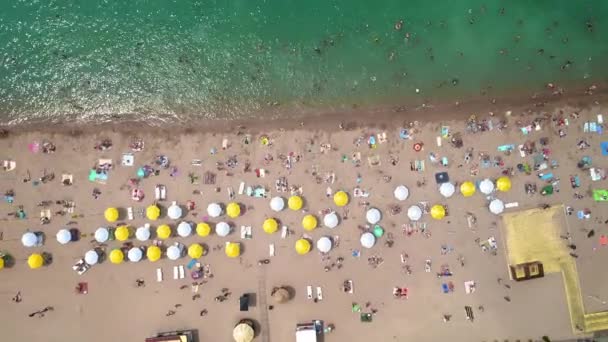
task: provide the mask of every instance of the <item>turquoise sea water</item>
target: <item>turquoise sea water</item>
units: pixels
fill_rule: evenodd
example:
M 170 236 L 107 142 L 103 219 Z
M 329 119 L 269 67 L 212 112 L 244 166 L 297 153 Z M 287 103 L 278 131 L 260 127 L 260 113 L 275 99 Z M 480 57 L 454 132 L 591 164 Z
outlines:
M 297 108 L 311 108 L 378 104 L 427 95 L 478 95 L 481 88 L 520 89 L 540 87 L 547 81 L 580 81 L 584 79 L 606 79 L 608 57 L 608 1 L 580 1 L 513 0 L 509 1 L 349 0 L 66 0 L 9 0 L 0 4 L 0 122 L 20 122 L 47 119 L 61 120 L 76 119 L 99 121 L 122 115 L 132 115 L 136 118 L 167 120 L 212 117 L 217 118 L 262 115 L 269 104 L 276 104 L 287 113 Z M 394 25 L 401 20 L 402 28 L 398 31 Z

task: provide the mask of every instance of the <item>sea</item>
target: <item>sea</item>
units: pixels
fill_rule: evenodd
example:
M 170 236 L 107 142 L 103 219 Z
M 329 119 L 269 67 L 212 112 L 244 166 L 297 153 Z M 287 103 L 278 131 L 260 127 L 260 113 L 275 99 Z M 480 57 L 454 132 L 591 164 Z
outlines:
M 153 124 L 221 119 L 270 119 L 322 112 L 326 109 L 349 109 L 403 103 L 425 97 L 442 98 L 481 96 L 488 91 L 495 93 L 541 89 L 548 81 L 563 85 L 606 81 L 608 73 L 608 0 L 570 0 L 236 0 L 2 0 L 0 4 L 0 124 L 12 125 L 40 122 L 62 123 L 69 122 L 97 123 L 127 118 Z

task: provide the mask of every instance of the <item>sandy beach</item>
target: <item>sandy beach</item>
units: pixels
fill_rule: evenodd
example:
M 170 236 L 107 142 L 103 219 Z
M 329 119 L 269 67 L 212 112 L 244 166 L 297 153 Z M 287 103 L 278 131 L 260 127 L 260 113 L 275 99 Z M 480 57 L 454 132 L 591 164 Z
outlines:
M 608 251 L 598 240 L 606 233 L 604 204 L 593 200 L 590 190 L 606 188 L 606 180 L 591 181 L 588 171 L 576 166 L 585 155 L 591 157 L 593 168 L 608 167 L 600 147 L 604 135 L 583 130 L 587 121 L 599 128 L 598 114 L 608 118 L 599 98 L 586 97 L 548 103 L 544 106 L 489 105 L 449 107 L 454 113 L 439 120 L 438 108 L 409 109 L 406 113 L 379 114 L 377 122 L 357 116 L 282 125 L 278 123 L 225 124 L 215 130 L 193 128 L 170 129 L 127 127 L 48 128 L 5 131 L 0 142 L 0 158 L 17 163 L 15 169 L 0 174 L 0 189 L 4 194 L 14 191 L 14 203 L 1 202 L 0 251 L 14 257 L 15 265 L 0 270 L 0 317 L 3 339 L 33 341 L 141 341 L 157 332 L 197 328 L 200 341 L 231 341 L 232 328 L 241 318 L 253 318 L 258 324 L 256 341 L 294 341 L 295 324 L 318 319 L 335 326 L 335 330 L 321 336 L 324 341 L 537 341 L 546 335 L 554 341 L 592 336 L 591 332 L 578 331 L 572 326 L 562 278 L 558 273 L 523 282 L 510 281 L 501 216 L 488 211 L 489 198 L 478 191 L 465 199 L 458 188 L 465 181 L 495 180 L 505 173 L 513 184 L 509 192 L 494 192 L 490 196 L 519 206 L 505 209 L 505 214 L 552 204 L 572 208 L 574 214 L 554 218 L 564 222 L 564 242 L 575 255 L 586 313 L 607 311 L 606 272 L 599 272 Z M 162 245 L 202 243 L 209 249 L 199 262 L 209 265 L 212 275 L 199 288 L 200 298 L 193 298 L 190 276 L 174 281 L 172 267 L 189 263 L 191 259 L 127 262 L 116 265 L 106 261 L 92 267 L 80 277 L 71 266 L 95 245 L 93 234 L 98 227 L 115 227 L 121 222 L 134 229 L 150 222 L 153 233 L 158 225 L 168 223 L 174 231 L 180 221 L 215 223 L 229 221 L 234 230 L 228 237 L 208 236 L 170 237 Z M 559 166 L 544 171 L 553 173 L 556 190 L 549 196 L 540 196 L 541 188 L 548 184 L 533 169 L 529 175 L 518 170 L 517 164 L 534 164 L 533 156 L 544 151 L 548 164 L 555 160 Z M 268 205 L 272 197 L 290 198 L 292 191 L 277 192 L 274 181 L 285 176 L 289 188 L 301 189 L 304 209 L 273 212 Z M 380 209 L 383 234 L 371 249 L 361 247 L 360 235 L 371 228 L 365 219 L 368 208 Z M 425 213 L 409 232 L 408 207 L 422 203 L 446 205 L 449 215 L 438 221 Z M 245 212 L 238 218 L 207 218 L 206 206 L 214 201 L 223 204 L 238 202 Z M 167 199 L 159 202 L 162 217 L 153 223 L 138 213 L 155 202 L 155 185 L 166 185 Z M 88 181 L 89 172 L 101 158 L 113 159 L 106 185 Z M 434 177 L 437 172 L 447 172 L 457 191 L 451 198 L 444 198 Z M 20 239 L 27 230 L 45 232 L 46 240 L 42 247 L 25 248 Z M 289 303 L 275 304 L 269 293 L 274 286 L 290 286 L 295 292 Z M 82 235 L 80 241 L 59 245 L 54 236 L 63 227 L 77 228 Z M 53 263 L 32 271 L 26 262 L 30 253 L 50 252 Z M 271 216 L 292 232 L 282 239 L 281 232 L 266 235 L 261 224 Z M 178 220 L 168 219 L 166 209 L 174 200 L 184 208 L 189 200 L 196 204 Z M 240 183 L 266 188 L 266 199 L 238 194 Z M 340 242 L 325 256 L 315 249 L 316 241 L 324 235 Z M 140 179 L 136 186 L 128 182 L 144 164 L 159 170 L 159 174 Z M 231 260 L 222 249 L 227 241 L 241 243 L 242 256 Z M 248 312 L 239 312 L 238 297 L 245 292 L 257 294 Z M 309 238 L 313 248 L 307 255 L 298 255 L 293 248 L 297 238 Z M 340 218 L 337 228 L 323 228 L 323 211 L 335 211 Z M 320 227 L 306 232 L 300 224 L 306 213 L 316 215 Z M 50 201 L 51 222 L 41 226 L 39 202 Z M 336 207 L 331 196 L 342 189 L 351 199 L 345 207 Z M 33 143 L 51 142 L 57 149 L 52 153 L 31 152 Z M 105 208 L 118 207 L 122 215 L 115 224 L 104 220 Z M 316 302 L 307 298 L 307 286 L 323 288 L 323 299 Z M 522 157 L 517 146 L 533 141 L 539 152 Z M 74 211 L 61 217 L 56 201 L 74 201 Z M 399 184 L 409 188 L 409 198 L 399 202 L 392 193 Z M 353 303 L 360 304 L 362 313 L 374 313 L 372 323 L 360 322 L 360 312 L 352 312 Z M 466 120 L 473 114 L 485 131 L 469 132 Z M 136 136 L 146 142 L 142 152 L 132 152 L 129 145 Z M 393 287 L 408 288 L 408 299 L 394 299 Z M 121 166 L 122 153 L 134 153 L 134 166 Z M 159 154 L 171 160 L 167 170 L 153 164 Z M 495 237 L 497 250 L 483 250 L 479 243 Z M 111 150 L 99 151 L 93 147 L 104 139 L 112 140 Z M 241 239 L 240 226 L 252 226 L 252 239 Z M 131 199 L 131 188 L 141 189 L 145 195 L 139 203 Z M 213 300 L 225 287 L 232 293 L 224 303 Z M 88 294 L 76 294 L 74 288 L 80 281 L 88 284 Z M 437 278 L 441 265 L 449 265 L 452 276 Z M 353 280 L 353 294 L 341 291 L 344 280 Z M 205 172 L 216 174 L 216 184 L 203 184 Z M 73 185 L 61 184 L 62 173 L 73 175 Z M 465 293 L 464 281 L 475 281 L 475 292 Z M 48 306 L 54 307 L 41 317 L 27 315 Z M 410 170 L 414 160 L 425 161 L 424 170 Z M 44 173 L 56 176 L 49 182 L 34 184 Z M 572 189 L 569 178 L 578 174 L 581 187 Z M 526 194 L 525 183 L 537 184 L 536 194 Z M 103 247 L 107 252 L 123 244 L 112 240 Z M 462 148 L 451 145 L 450 138 L 462 136 Z M 465 305 L 473 309 L 474 321 L 465 319 Z M 510 154 L 497 150 L 502 145 L 514 145 Z M 156 268 L 163 270 L 164 281 L 156 282 Z M 588 209 L 590 217 L 579 219 L 576 212 Z M 442 292 L 442 284 L 453 283 L 454 291 Z M 21 205 L 26 217 L 21 220 L 14 215 Z M 148 246 L 152 243 L 130 239 L 134 246 Z M 355 197 L 355 188 L 368 193 L 370 197 Z M 467 212 L 475 216 L 476 223 L 468 227 Z M 134 208 L 134 220 L 127 219 L 127 207 Z M 266 177 L 257 177 L 255 169 L 266 169 Z M 432 260 L 431 272 L 425 272 L 425 260 Z M 269 244 L 275 245 L 275 256 L 269 256 Z M 136 278 L 145 280 L 144 287 L 136 287 Z M 521 128 L 531 125 L 532 131 L 523 135 Z M 228 187 L 237 192 L 232 200 L 228 196 Z M 368 141 L 371 135 L 377 142 L 371 147 Z M 409 139 L 399 136 L 407 128 Z M 19 292 L 21 301 L 10 301 Z M 422 151 L 415 151 L 414 144 L 421 144 Z M 485 168 L 482 156 L 490 158 Z M 464 161 L 468 149 L 471 159 Z

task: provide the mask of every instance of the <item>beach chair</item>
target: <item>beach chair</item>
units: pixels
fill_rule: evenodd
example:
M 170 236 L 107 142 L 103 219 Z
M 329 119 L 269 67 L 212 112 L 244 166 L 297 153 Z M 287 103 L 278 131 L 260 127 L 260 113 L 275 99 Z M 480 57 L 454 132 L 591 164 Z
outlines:
M 316 288 L 317 295 L 317 299 L 318 301 L 322 301 L 323 299 L 323 295 L 322 288 L 318 286 Z
M 307 288 L 307 299 L 312 300 L 313 298 L 313 291 L 312 286 L 308 285 Z
M 241 239 L 251 239 L 252 237 L 252 230 L 251 226 L 241 226 Z
M 133 209 L 132 207 L 128 207 L 127 210 L 127 214 L 128 220 L 134 220 L 134 216 Z
M 16 162 L 12 160 L 3 160 L 2 163 L 2 167 L 4 171 L 11 171 L 15 169 L 16 167 Z
M 155 199 L 160 201 L 161 200 L 166 200 L 166 188 L 164 185 L 158 184 L 155 188 Z
M 64 186 L 69 186 L 73 184 L 73 175 L 71 174 L 62 174 L 62 178 L 61 181 Z
M 239 195 L 243 195 L 245 188 L 245 182 L 243 182 L 241 181 L 239 186 L 238 193 Z
M 179 265 L 178 269 L 179 273 L 179 279 L 184 279 L 185 277 L 185 270 L 183 265 Z
M 163 275 L 162 270 L 161 268 L 157 268 L 156 271 L 156 276 L 157 282 L 162 282 L 163 280 Z
M 470 306 L 465 306 L 465 311 L 466 319 L 472 322 L 474 321 L 474 317 L 472 307 Z
M 270 257 L 274 257 L 275 255 L 275 246 L 274 244 L 270 244 L 269 247 L 269 255 Z

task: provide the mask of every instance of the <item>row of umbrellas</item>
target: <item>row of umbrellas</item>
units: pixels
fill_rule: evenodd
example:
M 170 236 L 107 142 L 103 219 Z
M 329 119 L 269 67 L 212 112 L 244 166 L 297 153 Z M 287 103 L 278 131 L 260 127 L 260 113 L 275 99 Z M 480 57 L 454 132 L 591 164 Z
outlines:
M 485 179 L 480 182 L 478 187 L 479 187 L 480 192 L 486 195 L 493 193 L 495 189 L 502 192 L 508 192 L 511 188 L 511 181 L 507 176 L 503 176 L 498 178 L 496 182 L 496 188 L 493 182 L 489 179 Z M 461 194 L 465 197 L 470 197 L 475 194 L 477 188 L 474 183 L 470 181 L 466 181 L 461 184 L 460 189 Z M 456 191 L 455 185 L 449 182 L 445 182 L 447 183 L 442 183 L 439 187 L 440 194 L 446 198 L 452 197 Z

